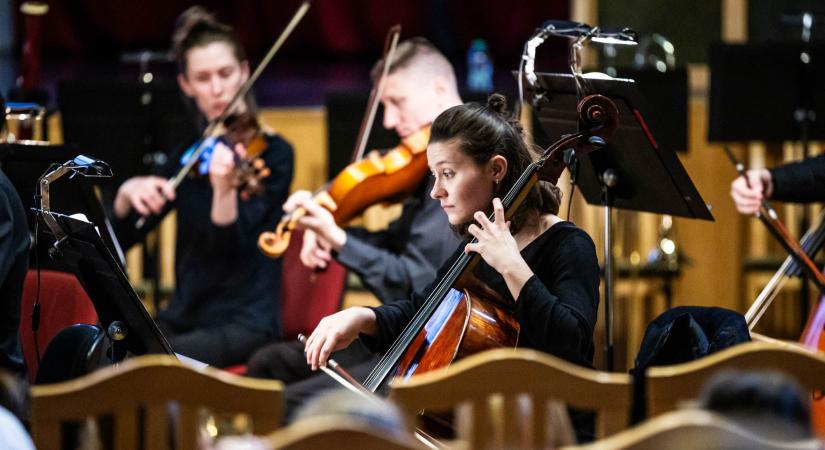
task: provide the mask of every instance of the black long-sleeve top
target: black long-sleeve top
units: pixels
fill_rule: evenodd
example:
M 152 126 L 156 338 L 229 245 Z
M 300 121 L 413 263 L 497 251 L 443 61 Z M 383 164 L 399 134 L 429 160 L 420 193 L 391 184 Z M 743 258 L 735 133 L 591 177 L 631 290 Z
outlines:
M 593 331 L 596 323 L 598 303 L 599 268 L 594 245 L 589 236 L 570 222 L 560 222 L 550 228 L 523 249 L 522 255 L 534 274 L 524 285 L 515 304 L 515 317 L 520 325 L 519 346 L 546 352 L 583 366 L 591 366 L 593 355 Z M 463 250 L 463 246 L 439 270 L 436 280 L 424 290 L 413 295 L 412 299 L 390 303 L 373 309 L 376 315 L 378 331 L 376 335 L 362 335 L 362 339 L 373 351 L 384 353 L 394 341 L 424 302 L 429 294 Z M 502 276 L 482 260 L 475 269 L 475 275 L 507 300 L 513 300 Z
M 782 201 L 805 202 L 821 201 L 825 200 L 825 155 L 819 155 L 796 162 L 787 164 L 770 170 L 772 176 L 773 186 L 772 199 Z
M 211 219 L 212 188 L 207 176 L 185 179 L 177 189 L 175 201 L 169 204 L 162 215 L 152 217 L 139 232 L 133 227 L 138 215 L 133 212 L 125 219 L 117 222 L 116 231 L 125 248 L 141 240 L 146 231 L 156 225 L 169 210 L 177 209 L 177 233 L 175 271 L 176 289 L 168 308 L 159 313 L 158 319 L 180 330 L 236 323 L 242 324 L 252 329 L 280 335 L 281 261 L 263 255 L 256 246 L 259 233 L 274 229 L 282 214 L 282 205 L 287 196 L 293 173 L 293 148 L 278 135 L 266 135 L 268 147 L 261 155 L 271 173 L 264 181 L 265 191 L 246 200 L 238 199 L 238 219 L 225 227 L 214 224 Z M 170 163 L 161 169 L 160 174 L 169 178 L 178 169 L 180 157 L 169 158 Z
M 16 372 L 22 370 L 23 364 L 18 335 L 21 307 L 21 297 L 28 264 L 28 255 L 30 243 L 29 229 L 23 204 L 17 192 L 5 174 L 0 169 L 0 369 L 8 369 Z

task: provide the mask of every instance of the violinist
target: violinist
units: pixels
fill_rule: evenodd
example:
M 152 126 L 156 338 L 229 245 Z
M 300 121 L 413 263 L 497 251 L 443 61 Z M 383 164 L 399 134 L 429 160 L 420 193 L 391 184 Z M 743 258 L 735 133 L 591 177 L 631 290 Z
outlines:
M 236 160 L 245 157 L 246 148 L 242 142 L 231 148 L 220 142 L 216 144 L 210 158 L 197 165 L 205 169 L 205 176 L 187 176 L 175 191 L 169 187 L 168 178 L 180 168 L 185 152 L 169 159 L 169 163 L 159 171 L 166 176 L 138 176 L 125 181 L 118 190 L 113 207 L 119 236 L 126 246 L 138 242 L 145 232 L 173 208 L 177 210 L 177 234 L 175 267 L 176 290 L 167 308 L 159 312 L 157 320 L 176 352 L 219 367 L 243 363 L 253 351 L 280 336 L 280 296 L 281 262 L 261 255 L 256 246 L 257 235 L 277 224 L 293 173 L 293 154 L 291 146 L 278 135 L 265 133 L 266 149 L 260 154 L 272 174 L 263 179 L 264 189 L 261 195 L 242 200 L 234 175 Z M 231 28 L 219 22 L 201 7 L 187 9 L 178 19 L 172 40 L 179 67 L 178 83 L 183 93 L 193 101 L 202 122 L 216 120 L 249 76 L 249 66 L 243 49 Z M 147 225 L 136 229 L 135 224 L 141 216 L 148 218 Z M 241 112 L 249 108 L 249 104 L 241 106 Z
M 474 275 L 504 298 L 514 302 L 514 316 L 520 326 L 518 346 L 544 351 L 583 366 L 591 366 L 594 350 L 593 333 L 597 317 L 599 270 L 594 244 L 585 232 L 557 216 L 561 192 L 554 186 L 541 182 L 530 191 L 527 198 L 509 221 L 505 221 L 501 200 L 532 160 L 518 123 L 505 112 L 506 102 L 504 96 L 493 94 L 486 105 L 469 104 L 452 107 L 441 114 L 433 123 L 427 153 L 428 165 L 436 179 L 430 195 L 439 202 L 453 228 L 467 238 L 474 237 L 479 241 L 459 248 L 449 260 L 453 261 L 463 252 L 479 254 L 483 260 L 476 266 Z M 324 365 L 332 352 L 344 348 L 358 338 L 373 351 L 386 352 L 439 281 L 435 281 L 406 300 L 389 303 L 376 308 L 357 307 L 344 310 L 323 319 L 308 339 L 305 347 L 307 363 L 314 369 Z M 573 422 L 581 439 L 592 436 L 592 415 L 573 415 Z M 452 265 L 448 262 L 439 269 L 437 280 L 441 279 Z M 494 220 L 488 220 L 489 213 L 494 213 Z
M 752 169 L 747 171 L 747 180 L 741 176 L 736 178 L 731 184 L 731 195 L 738 211 L 743 214 L 754 214 L 759 211 L 762 200 L 773 199 L 781 201 L 806 202 L 821 201 L 825 200 L 825 155 L 819 155 L 771 169 Z
M 460 243 L 459 239 L 450 231 L 448 222 L 438 203 L 428 196 L 433 180 L 425 175 L 413 195 L 404 201 L 401 216 L 382 232 L 370 232 L 356 227 L 342 228 L 337 225 L 328 211 L 309 201 L 310 193 L 305 191 L 295 192 L 284 205 L 286 212 L 298 207 L 305 207 L 309 214 L 297 222 L 298 228 L 305 230 L 301 259 L 307 267 L 322 268 L 333 258 L 355 273 L 366 287 L 383 303 L 409 297 L 414 289 L 425 286 L 434 279 L 436 270 Z M 395 130 L 402 140 L 428 125 L 444 110 L 461 102 L 452 65 L 428 40 L 417 37 L 400 42 L 389 65 L 381 101 L 384 107 L 383 127 Z M 295 342 L 275 343 L 257 352 L 247 365 L 248 376 L 279 379 L 287 383 L 294 383 L 314 375 L 306 365 L 302 344 Z M 373 358 L 372 353 L 357 343 L 335 357 L 353 373 L 365 376 L 373 366 L 369 363 L 358 365 Z M 287 390 L 287 404 L 290 411 L 301 402 L 303 397 L 323 388 L 336 387 L 324 375 L 314 380 Z M 373 82 L 378 82 L 383 62 L 379 60 L 372 72 Z

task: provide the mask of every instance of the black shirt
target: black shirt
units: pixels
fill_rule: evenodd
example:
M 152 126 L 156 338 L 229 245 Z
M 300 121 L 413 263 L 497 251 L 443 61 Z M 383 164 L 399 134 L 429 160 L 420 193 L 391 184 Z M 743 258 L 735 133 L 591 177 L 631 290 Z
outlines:
M 19 342 L 18 333 L 20 322 L 21 296 L 27 269 L 30 240 L 29 230 L 24 207 L 18 194 L 6 175 L 0 169 L 0 368 L 22 371 L 23 363 Z
M 272 173 L 264 180 L 265 192 L 246 200 L 238 199 L 238 218 L 235 223 L 225 226 L 214 225 L 211 220 L 212 187 L 207 177 L 186 178 L 177 189 L 175 201 L 165 209 L 164 214 L 150 218 L 142 233 L 157 223 L 171 209 L 177 209 L 177 234 L 175 262 L 176 290 L 168 307 L 159 313 L 158 319 L 169 324 L 178 331 L 238 323 L 255 330 L 270 332 L 280 337 L 281 260 L 264 256 L 256 246 L 260 232 L 273 230 L 282 214 L 282 205 L 287 196 L 293 173 L 293 148 L 279 136 L 267 135 L 268 146 L 261 156 Z M 137 241 L 143 236 L 133 228 L 138 215 L 133 212 L 127 219 L 119 222 L 117 227 L 118 235 L 126 248 Z M 179 157 L 173 157 L 161 171 L 162 175 L 170 178 L 179 167 Z
M 599 299 L 599 268 L 594 245 L 589 236 L 570 222 L 560 222 L 550 228 L 525 247 L 521 253 L 534 274 L 525 284 L 515 304 L 515 317 L 521 327 L 518 346 L 546 352 L 583 366 L 591 366 L 594 351 L 593 336 Z M 439 269 L 437 278 L 428 288 L 413 295 L 412 299 L 395 302 L 374 308 L 377 320 L 378 332 L 375 336 L 362 335 L 363 341 L 375 351 L 384 353 L 423 304 L 427 297 L 463 250 L 463 246 Z M 502 276 L 482 260 L 475 269 L 475 275 L 507 300 L 513 300 Z
M 773 189 L 772 198 L 779 201 L 808 202 L 825 200 L 825 154 L 807 158 L 801 161 L 787 164 L 770 170 L 773 182 Z

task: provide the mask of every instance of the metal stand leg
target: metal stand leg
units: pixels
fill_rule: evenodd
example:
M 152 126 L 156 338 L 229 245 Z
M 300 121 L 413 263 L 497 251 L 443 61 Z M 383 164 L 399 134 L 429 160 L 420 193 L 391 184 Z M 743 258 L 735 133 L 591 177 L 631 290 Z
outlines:
M 614 170 L 608 169 L 603 173 L 602 182 L 604 209 L 604 310 L 605 332 L 605 371 L 613 371 L 614 363 L 613 316 L 613 297 L 614 293 L 613 270 L 614 264 L 612 251 L 613 245 L 612 208 L 613 199 L 610 189 L 616 186 L 617 181 L 617 176 Z

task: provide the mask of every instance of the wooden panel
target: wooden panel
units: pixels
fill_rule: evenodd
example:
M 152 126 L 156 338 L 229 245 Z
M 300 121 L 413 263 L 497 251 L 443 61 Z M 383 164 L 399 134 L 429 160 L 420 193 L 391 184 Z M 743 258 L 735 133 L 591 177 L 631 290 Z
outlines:
M 261 110 L 260 117 L 262 124 L 281 134 L 288 141 L 292 144 L 295 156 L 295 168 L 293 180 L 291 190 L 304 189 L 313 190 L 326 183 L 327 151 L 326 137 L 327 133 L 325 110 L 321 108 L 286 108 L 274 109 L 268 108 Z

